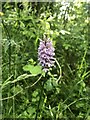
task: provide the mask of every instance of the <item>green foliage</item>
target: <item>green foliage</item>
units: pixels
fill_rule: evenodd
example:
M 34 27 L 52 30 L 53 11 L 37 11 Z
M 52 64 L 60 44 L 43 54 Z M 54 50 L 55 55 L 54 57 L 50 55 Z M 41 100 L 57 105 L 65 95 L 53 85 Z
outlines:
M 41 66 L 37 65 L 38 66 L 30 65 L 26 65 L 23 67 L 24 71 L 29 71 L 32 75 L 37 76 L 37 75 L 42 73 L 42 72 L 41 68 L 42 70 Z
M 89 10 L 90 4 L 85 2 L 78 2 L 75 0 L 75 2 L 69 2 L 68 4 L 61 2 L 58 3 L 56 2 L 2 2 L 2 11 L 0 15 L 2 18 L 2 50 L 2 84 L 0 84 L 2 91 L 2 104 L 3 102 L 2 114 L 3 118 L 28 118 L 38 120 L 38 119 L 63 120 L 90 120 L 90 44 L 88 26 L 90 29 L 90 22 L 89 17 L 90 19 Z M 56 60 L 55 67 L 51 68 L 49 72 L 45 73 L 42 68 L 38 63 L 38 47 L 40 40 L 38 39 L 42 39 L 44 34 L 52 40 L 55 48 L 55 54 Z

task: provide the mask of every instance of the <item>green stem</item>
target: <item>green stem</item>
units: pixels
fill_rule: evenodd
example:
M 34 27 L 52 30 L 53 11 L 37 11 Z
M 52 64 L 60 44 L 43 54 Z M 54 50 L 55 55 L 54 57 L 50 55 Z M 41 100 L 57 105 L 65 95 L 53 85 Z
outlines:
M 42 98 L 44 87 L 45 80 L 42 81 L 42 86 L 40 94 L 40 98 L 38 104 L 36 112 L 35 120 L 37 120 L 38 114 L 40 109 L 40 105 Z
M 57 60 L 56 58 L 55 61 L 58 66 L 59 70 L 59 76 L 57 80 L 57 82 L 58 84 L 62 76 L 62 70 L 60 65 L 58 61 Z
M 9 56 L 8 60 L 9 66 L 9 77 L 11 74 L 11 43 L 10 38 L 11 40 L 11 35 L 9 33 L 8 29 L 3 20 L 2 21 L 2 22 L 6 35 L 9 42 L 8 54 Z
M 7 27 L 2 18 L 2 23 L 5 31 L 6 37 L 7 35 L 7 40 L 9 41 L 8 52 L 8 64 L 9 62 L 8 67 L 8 77 L 10 77 L 11 73 L 11 35 L 10 35 Z M 6 109 L 7 107 L 7 112 L 5 113 L 8 113 L 9 116 L 9 112 L 8 112 L 10 108 L 9 106 L 9 102 L 11 101 L 7 100 L 7 105 Z M 10 95 L 10 86 L 8 86 L 8 98 Z

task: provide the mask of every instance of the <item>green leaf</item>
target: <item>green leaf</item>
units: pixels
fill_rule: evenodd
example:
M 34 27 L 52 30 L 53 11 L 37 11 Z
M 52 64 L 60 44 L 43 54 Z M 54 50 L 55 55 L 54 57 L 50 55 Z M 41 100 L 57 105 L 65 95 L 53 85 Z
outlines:
M 47 29 L 50 29 L 50 25 L 49 22 L 46 22 L 45 25 Z
M 35 76 L 39 74 L 41 74 L 42 70 L 41 71 L 41 66 L 35 66 L 34 68 L 30 70 L 31 74 L 35 75 Z
M 43 71 L 42 72 L 42 75 L 44 78 L 46 73 Z
M 38 92 L 36 89 L 32 94 L 33 97 L 37 97 L 39 93 Z
M 20 91 L 24 89 L 19 85 L 18 85 L 16 86 L 14 87 L 16 88 L 12 87 L 11 90 L 13 93 L 14 94 L 16 94 Z
M 35 98 L 32 98 L 32 102 L 40 101 L 39 100 L 39 96 Z
M 87 120 L 90 120 L 90 114 L 87 118 Z
M 35 67 L 32 65 L 25 65 L 23 68 L 24 71 L 29 71 Z
M 64 35 L 66 34 L 70 34 L 70 32 L 63 30 L 61 30 L 60 33 Z
M 28 108 L 27 111 L 31 117 L 34 113 L 35 114 L 36 109 L 31 106 L 31 107 Z
M 38 66 L 30 65 L 25 65 L 23 68 L 24 71 L 29 71 L 33 76 L 37 76 L 37 75 L 42 73 L 42 71 L 41 66 L 37 65 Z
M 48 91 L 52 90 L 53 89 L 53 85 L 52 84 L 51 79 L 49 79 L 44 86 L 44 88 Z

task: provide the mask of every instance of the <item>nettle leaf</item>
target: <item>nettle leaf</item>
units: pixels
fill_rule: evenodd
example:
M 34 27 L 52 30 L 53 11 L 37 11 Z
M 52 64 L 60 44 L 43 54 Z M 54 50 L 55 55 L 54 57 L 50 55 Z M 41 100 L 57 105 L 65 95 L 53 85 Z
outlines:
M 30 65 L 25 65 L 23 68 L 24 71 L 28 71 L 34 76 L 35 76 L 42 73 L 42 69 L 41 66 L 37 65 L 36 66 L 32 65 L 28 64 Z

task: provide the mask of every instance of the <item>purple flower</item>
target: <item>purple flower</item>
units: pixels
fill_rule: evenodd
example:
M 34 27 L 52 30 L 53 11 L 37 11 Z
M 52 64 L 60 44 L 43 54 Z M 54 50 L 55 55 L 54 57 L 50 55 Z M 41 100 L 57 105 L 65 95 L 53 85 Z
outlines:
M 47 72 L 48 71 L 50 67 L 54 66 L 55 60 L 54 59 L 55 53 L 54 52 L 55 50 L 52 44 L 52 40 L 51 42 L 50 39 L 48 39 L 44 38 L 44 40 L 40 40 L 40 44 L 38 50 L 38 58 L 39 62 L 42 66 L 44 71 Z

